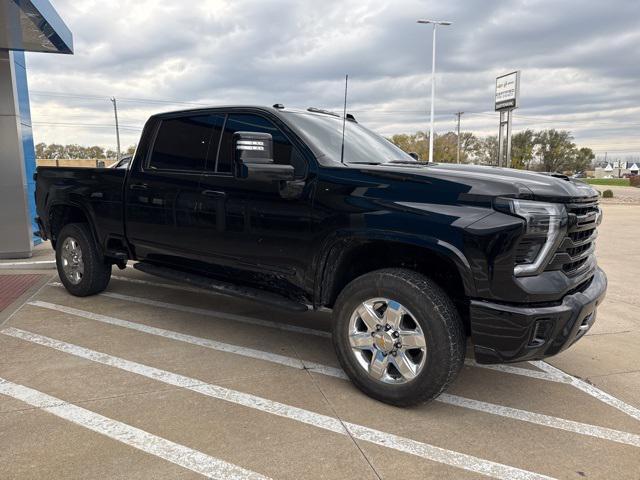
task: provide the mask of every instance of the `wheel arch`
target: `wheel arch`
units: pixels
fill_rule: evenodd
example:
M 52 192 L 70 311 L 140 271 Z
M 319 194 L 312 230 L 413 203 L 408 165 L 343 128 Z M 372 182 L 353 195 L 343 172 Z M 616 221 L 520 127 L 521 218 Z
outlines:
M 89 227 L 93 240 L 100 249 L 101 248 L 95 228 L 88 211 L 82 206 L 78 204 L 66 202 L 57 202 L 50 205 L 48 209 L 48 233 L 53 247 L 55 248 L 57 240 L 57 236 L 64 226 L 71 223 L 86 223 Z
M 332 308 L 339 293 L 350 281 L 366 273 L 384 268 L 400 267 L 410 269 L 429 277 L 442 287 L 452 298 L 466 326 L 468 322 L 468 298 L 475 296 L 475 286 L 469 262 L 458 248 L 434 238 L 424 239 L 409 238 L 350 237 L 335 240 L 326 250 L 321 263 L 323 267 L 316 278 L 316 302 L 318 306 Z

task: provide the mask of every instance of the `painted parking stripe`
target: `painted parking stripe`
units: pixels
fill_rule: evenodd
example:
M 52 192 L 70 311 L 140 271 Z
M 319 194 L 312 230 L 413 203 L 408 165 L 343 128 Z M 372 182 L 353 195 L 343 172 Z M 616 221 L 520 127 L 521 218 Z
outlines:
M 637 447 L 640 447 L 640 435 L 630 433 L 555 417 L 523 410 L 494 404 L 448 394 L 442 394 L 436 400 L 452 405 L 523 421 L 530 423 L 602 439 Z
M 607 428 L 564 419 L 557 417 L 541 414 L 471 399 L 450 394 L 441 394 L 435 401 L 443 403 L 539 425 L 603 439 L 634 446 L 640 447 L 640 436 Z M 244 348 L 239 346 L 224 344 L 207 339 L 188 335 L 132 322 L 46 302 L 36 301 L 28 304 L 79 316 L 83 318 L 131 329 L 204 347 L 219 350 L 218 344 L 228 347 L 224 351 L 242 355 Z M 256 355 L 246 355 L 264 360 L 282 364 L 296 368 L 306 368 L 317 373 L 344 379 L 348 378 L 344 372 L 340 369 L 316 363 L 306 362 L 294 358 L 275 355 L 281 359 L 271 360 L 271 353 L 260 357 Z
M 571 385 L 576 388 L 605 403 L 621 411 L 635 419 L 640 421 L 640 409 L 628 404 L 596 387 L 580 379 L 570 375 L 555 367 L 543 361 L 533 361 L 532 364 L 550 374 L 558 377 L 563 382 Z
M 39 261 L 30 261 L 8 262 L 0 262 L 0 268 L 28 267 L 33 266 L 37 267 L 46 266 L 55 266 L 55 260 L 41 260 Z
M 0 394 L 8 396 L 43 410 L 58 417 L 165 460 L 210 478 L 229 480 L 260 480 L 269 478 L 262 475 L 168 440 L 150 433 L 104 416 L 28 387 L 0 378 Z
M 486 369 L 548 381 L 568 384 L 578 389 L 604 403 L 614 407 L 640 421 L 640 410 L 605 392 L 581 380 L 563 372 L 542 361 L 533 361 L 528 363 L 544 371 L 538 371 L 507 365 L 498 364 L 494 365 L 485 365 L 479 364 L 472 359 L 466 358 L 465 364 L 472 367 Z M 236 321 L 298 332 L 330 337 L 331 333 L 248 317 L 202 309 L 192 312 Z M 155 301 L 139 297 L 104 292 L 99 295 L 109 296 L 123 300 L 188 312 L 193 308 L 175 304 Z M 201 289 L 195 289 L 187 287 L 177 286 L 121 277 L 112 277 L 127 281 L 131 281 L 184 290 L 201 292 Z M 49 285 L 62 287 L 60 283 L 54 282 Z
M 537 371 L 509 365 L 499 364 L 478 364 L 474 359 L 466 358 L 464 363 L 468 366 L 497 371 L 503 373 L 513 374 L 541 380 L 563 383 L 567 383 L 556 376 L 543 371 Z
M 268 321 L 256 318 L 200 308 L 152 300 L 140 297 L 126 295 L 110 292 L 104 292 L 100 295 L 112 298 L 162 308 L 167 308 L 173 310 L 231 320 L 239 322 L 305 334 L 313 335 L 328 338 L 332 337 L 330 332 L 292 325 Z M 198 293 L 206 292 L 205 290 L 179 286 L 158 283 L 124 277 L 112 277 L 120 280 L 129 281 L 135 280 L 135 283 L 144 282 L 144 284 L 168 288 L 177 289 Z M 60 282 L 54 282 L 49 285 L 62 286 Z
M 268 352 L 230 344 L 159 328 L 137 323 L 113 317 L 61 305 L 36 300 L 27 303 L 30 305 L 48 309 L 100 322 L 134 330 L 215 350 L 234 354 L 287 366 L 292 368 L 317 370 L 328 375 L 344 377 L 343 371 L 328 366 Z
M 471 367 L 492 370 L 504 373 L 513 374 L 541 380 L 568 384 L 605 403 L 640 421 L 640 410 L 601 390 L 579 379 L 561 371 L 543 361 L 533 361 L 529 363 L 543 371 L 537 371 L 503 364 L 487 365 L 479 364 L 473 359 L 467 358 L 464 363 Z M 248 317 L 240 317 L 236 315 L 202 309 L 197 309 L 203 312 L 192 312 L 213 316 L 217 316 L 253 324 L 294 331 L 291 327 L 296 328 L 301 333 L 330 337 L 330 333 L 326 332 L 256 319 Z M 101 294 L 124 300 L 188 312 L 191 307 L 162 302 L 157 302 L 139 297 L 116 294 L 109 294 L 105 293 Z M 202 292 L 201 289 L 158 283 L 118 276 L 113 278 L 120 280 L 188 291 Z M 302 332 L 299 328 L 306 330 Z
M 500 479 L 519 480 L 549 479 L 551 477 L 439 447 L 347 422 L 343 422 L 339 419 L 253 395 L 229 389 L 221 386 L 205 383 L 199 380 L 138 363 L 30 332 L 10 327 L 1 331 L 3 334 L 60 351 L 101 364 L 113 367 L 171 385 L 190 390 L 214 398 L 293 420 L 319 428 L 344 435 L 350 435 L 357 439 L 440 463 Z
M 266 327 L 329 338 L 332 336 L 329 332 L 275 322 L 218 311 L 195 307 L 153 300 L 141 297 L 108 292 L 103 292 L 98 295 L 116 299 L 161 308 L 213 317 Z M 483 365 L 476 363 L 474 359 L 466 358 L 465 362 L 468 366 L 499 371 L 505 373 L 516 374 L 549 381 L 561 381 L 555 376 L 542 372 L 506 365 Z M 138 282 L 171 288 L 176 286 L 142 280 L 132 279 L 125 277 L 111 277 L 126 281 L 134 280 Z M 50 282 L 50 286 L 64 287 L 60 282 Z M 201 292 L 201 289 L 190 289 L 190 287 L 183 287 L 189 291 L 197 290 Z

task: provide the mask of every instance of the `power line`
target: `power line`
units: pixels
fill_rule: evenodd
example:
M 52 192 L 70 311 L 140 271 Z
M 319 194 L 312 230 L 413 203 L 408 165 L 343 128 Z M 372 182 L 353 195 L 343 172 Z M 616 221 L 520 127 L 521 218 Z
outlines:
M 32 125 L 54 126 L 67 127 L 83 127 L 94 128 L 92 127 L 101 128 L 113 128 L 113 124 L 99 124 L 77 123 L 55 122 L 32 122 Z M 127 126 L 121 125 L 118 128 L 123 129 L 141 131 L 142 127 Z
M 177 100 L 163 99 L 148 99 L 124 97 L 118 97 L 119 101 L 138 103 L 151 103 L 174 104 L 178 104 L 200 106 L 210 106 L 210 103 L 189 102 Z M 106 96 L 71 94 L 35 90 L 31 90 L 29 94 L 54 97 L 79 99 L 100 100 L 108 101 L 111 97 Z

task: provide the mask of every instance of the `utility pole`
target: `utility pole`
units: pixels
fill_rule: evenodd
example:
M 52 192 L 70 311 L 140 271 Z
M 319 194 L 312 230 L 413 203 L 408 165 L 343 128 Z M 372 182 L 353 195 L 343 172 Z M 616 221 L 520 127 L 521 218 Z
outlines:
M 115 97 L 111 97 L 111 101 L 113 104 L 115 120 L 116 135 L 117 141 L 117 161 L 120 161 L 121 155 L 120 139 L 119 130 L 118 120 L 117 107 L 117 102 Z
M 459 165 L 460 161 L 460 127 L 461 115 L 465 113 L 461 111 L 455 114 L 457 117 L 457 162 Z

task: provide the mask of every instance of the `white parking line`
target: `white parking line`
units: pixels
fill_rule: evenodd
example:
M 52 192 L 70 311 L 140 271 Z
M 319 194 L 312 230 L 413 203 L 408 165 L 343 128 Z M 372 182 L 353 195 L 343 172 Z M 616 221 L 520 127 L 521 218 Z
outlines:
M 39 260 L 41 261 L 33 260 L 28 261 L 10 262 L 0 262 L 0 268 L 17 268 L 15 267 L 21 268 L 30 267 L 55 266 L 55 260 Z
M 543 370 L 542 372 L 506 365 L 484 365 L 476 363 L 473 359 L 467 358 L 464 363 L 471 367 L 479 368 L 544 380 L 551 382 L 564 383 L 578 389 L 602 402 L 615 408 L 640 421 L 640 410 L 598 388 L 559 370 L 545 362 L 541 361 L 528 362 L 534 366 Z M 202 293 L 201 289 L 152 282 L 125 277 L 111 277 L 119 280 L 174 289 Z M 236 318 L 236 320 L 285 330 L 289 330 L 291 326 L 265 320 L 251 319 L 247 316 L 242 319 Z M 137 297 L 131 297 L 127 295 L 119 295 L 124 300 L 152 305 L 153 300 L 146 301 Z M 232 319 L 239 316 L 222 312 L 209 311 L 212 317 L 217 315 Z M 308 334 L 330 337 L 330 333 L 318 330 L 306 329 Z M 181 310 L 180 306 L 161 302 L 163 308 L 172 308 L 176 310 Z
M 168 309 L 229 320 L 283 330 L 329 338 L 332 336 L 329 332 L 275 322 L 218 311 L 195 307 L 153 300 L 141 297 L 108 292 L 104 292 L 99 295 L 120 300 L 161 308 Z M 465 359 L 465 364 L 477 368 L 482 368 L 551 381 L 560 381 L 555 376 L 542 372 L 506 365 L 482 365 L 477 363 L 472 359 Z M 112 277 L 120 280 L 170 288 L 179 287 L 188 291 L 203 291 L 200 289 L 196 289 L 152 282 L 124 277 Z M 52 282 L 48 285 L 59 287 L 64 287 L 60 282 Z
M 509 365 L 497 364 L 478 364 L 474 359 L 466 358 L 465 360 L 465 364 L 472 367 L 480 368 L 497 371 L 503 373 L 513 374 L 537 379 L 541 380 L 565 383 L 563 380 L 554 375 L 545 372 L 537 371 Z
M 257 396 L 206 383 L 199 380 L 120 358 L 37 334 L 14 328 L 8 328 L 1 331 L 3 334 L 61 351 L 75 356 L 137 374 L 171 385 L 187 389 L 211 397 L 247 407 L 256 410 L 286 418 L 344 435 L 350 435 L 357 439 L 447 465 L 504 480 L 547 479 L 551 477 L 435 446 L 355 424 L 342 422 L 338 419 Z
M 578 378 L 574 377 L 551 365 L 542 361 L 533 361 L 533 365 L 560 379 L 559 381 L 569 384 L 576 388 L 605 403 L 621 411 L 635 419 L 640 421 L 640 409 L 632 406 L 594 386 Z
M 199 346 L 260 359 L 296 368 L 306 368 L 317 373 L 340 378 L 347 379 L 346 374 L 340 369 L 316 363 L 302 361 L 295 358 L 287 357 L 254 350 L 238 346 L 220 343 L 209 339 L 187 335 L 172 331 L 120 319 L 73 308 L 41 301 L 32 301 L 30 305 L 62 312 L 92 320 L 139 331 Z M 526 422 L 630 445 L 640 447 L 640 436 L 607 428 L 573 421 L 551 416 L 498 405 L 449 394 L 442 394 L 435 400 L 443 403 Z
M 118 421 L 109 418 L 28 387 L 0 378 L 0 394 L 6 395 L 43 410 L 56 416 L 130 446 L 210 478 L 229 480 L 256 480 L 269 478 L 262 475 L 195 450 Z
M 327 375 L 344 377 L 343 371 L 331 367 L 290 357 L 263 351 L 216 341 L 137 323 L 113 317 L 61 305 L 36 300 L 27 303 L 31 305 L 65 313 L 96 321 L 126 328 L 162 337 L 208 348 L 219 351 L 226 352 L 279 364 L 299 369 L 308 369 L 317 370 Z
M 637 447 L 640 447 L 640 435 L 629 433 L 607 428 L 564 419 L 556 417 L 475 400 L 448 394 L 441 394 L 436 400 L 452 405 L 523 421 L 539 425 L 611 441 Z
M 166 308 L 179 311 L 218 318 L 222 318 L 239 322 L 294 332 L 304 334 L 308 334 L 327 338 L 331 338 L 331 333 L 324 331 L 303 327 L 264 320 L 253 317 L 244 316 L 218 311 L 164 302 L 138 297 L 109 292 L 104 292 L 100 295 L 112 298 L 162 308 Z M 127 279 L 126 281 L 136 280 L 136 283 L 140 282 L 168 288 L 175 288 L 176 286 L 134 279 Z M 202 293 L 203 289 L 191 289 L 188 287 L 183 287 L 189 291 L 197 290 L 197 293 Z M 49 285 L 58 286 L 63 286 L 58 282 L 54 282 Z M 127 277 L 113 277 L 122 280 Z

